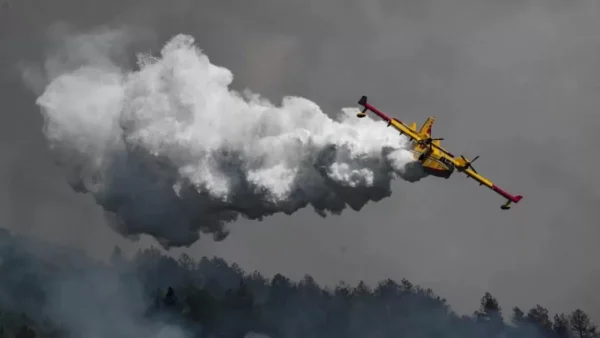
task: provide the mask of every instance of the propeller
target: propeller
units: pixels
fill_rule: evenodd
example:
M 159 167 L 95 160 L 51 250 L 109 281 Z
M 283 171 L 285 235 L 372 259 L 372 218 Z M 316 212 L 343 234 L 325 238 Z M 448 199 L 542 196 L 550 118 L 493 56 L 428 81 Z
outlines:
M 422 140 L 417 143 L 423 144 L 427 144 L 431 148 L 433 144 L 432 142 L 435 140 L 444 140 L 444 138 L 429 138 Z
M 476 156 L 473 160 L 470 161 L 466 159 L 462 154 L 461 157 L 465 162 L 466 163 L 464 167 L 464 169 L 470 168 L 472 170 L 476 173 L 478 173 L 472 165 L 472 162 L 476 161 L 480 156 Z

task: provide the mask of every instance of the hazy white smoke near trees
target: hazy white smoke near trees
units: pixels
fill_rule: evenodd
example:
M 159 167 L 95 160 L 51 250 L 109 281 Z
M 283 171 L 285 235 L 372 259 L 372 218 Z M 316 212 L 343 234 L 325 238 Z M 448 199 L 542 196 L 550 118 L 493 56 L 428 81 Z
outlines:
M 320 215 L 341 213 L 348 205 L 357 211 L 370 201 L 376 201 L 391 195 L 390 182 L 397 177 L 414 182 L 425 176 L 406 149 L 407 140 L 380 121 L 356 118 L 357 107 L 342 109 L 335 120 L 322 112 L 317 104 L 299 97 L 285 97 L 278 106 L 251 92 L 240 93 L 229 89 L 234 76 L 228 69 L 214 65 L 195 45 L 192 36 L 178 35 L 166 43 L 159 56 L 139 55 L 138 70 L 129 71 L 110 61 L 106 36 L 79 36 L 67 43 L 61 55 L 80 60 L 77 67 L 66 67 L 51 55 L 46 64 L 47 85 L 37 101 L 45 120 L 44 133 L 60 164 L 67 172 L 69 181 L 76 190 L 93 194 L 98 203 L 106 210 L 112 225 L 124 235 L 149 234 L 158 239 L 164 247 L 193 244 L 201 232 L 210 233 L 220 240 L 226 236 L 225 224 L 242 216 L 254 220 L 276 213 L 290 214 L 310 204 Z M 357 100 L 357 93 L 348 93 L 349 106 Z

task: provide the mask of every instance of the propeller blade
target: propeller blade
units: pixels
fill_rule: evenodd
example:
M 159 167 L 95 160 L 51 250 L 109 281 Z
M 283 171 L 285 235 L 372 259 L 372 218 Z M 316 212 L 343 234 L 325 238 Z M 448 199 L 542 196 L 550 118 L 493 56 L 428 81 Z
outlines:
M 478 159 L 480 157 L 479 155 L 477 156 L 472 160 L 470 161 L 471 163 Z M 470 166 L 472 170 L 476 173 L 478 173 L 472 165 L 472 163 Z
M 476 160 L 480 157 L 479 155 L 474 158 L 474 159 L 470 161 L 466 159 L 463 155 L 460 155 L 462 159 L 466 162 L 465 167 L 465 168 L 469 168 L 474 171 L 472 172 L 478 173 L 474 167 L 472 166 L 472 162 L 474 162 Z

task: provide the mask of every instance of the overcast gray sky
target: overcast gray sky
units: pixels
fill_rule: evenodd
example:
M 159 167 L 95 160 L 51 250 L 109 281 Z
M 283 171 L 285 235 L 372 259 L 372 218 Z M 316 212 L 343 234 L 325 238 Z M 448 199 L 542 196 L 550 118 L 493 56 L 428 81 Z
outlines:
M 501 198 L 459 175 L 447 180 L 432 178 L 414 184 L 396 181 L 392 197 L 359 211 L 322 219 L 308 209 L 291 216 L 275 216 L 260 222 L 241 221 L 231 226 L 231 236 L 219 244 L 206 237 L 191 248 L 175 250 L 174 254 L 185 251 L 196 257 L 215 254 L 268 275 L 279 272 L 298 278 L 307 272 L 322 282 L 333 283 L 339 280 L 375 282 L 388 277 L 405 278 L 440 293 L 459 312 L 472 312 L 486 290 L 497 296 L 507 312 L 516 305 L 528 308 L 539 303 L 554 312 L 582 308 L 600 321 L 600 297 L 595 286 L 600 282 L 598 210 L 598 180 L 595 175 L 597 138 L 594 132 L 600 121 L 600 58 L 600 4 L 593 0 L 558 1 L 442 0 L 365 1 L 353 0 L 304 1 L 278 0 L 235 1 L 87 0 L 8 0 L 0 9 L 0 74 L 2 111 L 0 115 L 1 192 L 0 215 L 3 227 L 80 247 L 97 256 L 106 256 L 116 244 L 128 250 L 154 242 L 146 238 L 134 245 L 105 226 L 101 211 L 89 196 L 73 193 L 49 154 L 40 130 L 43 122 L 35 103 L 35 94 L 23 86 L 17 64 L 42 61 L 48 27 L 60 20 L 83 32 L 98 25 L 129 26 L 147 34 L 133 46 L 137 51 L 157 50 L 172 34 L 191 33 L 212 62 L 229 68 L 235 74 L 234 88 L 250 88 L 277 102 L 285 95 L 299 95 L 313 100 L 329 113 L 353 105 L 365 93 L 377 107 L 402 120 L 422 123 L 429 114 L 438 117 L 432 131 L 455 153 L 481 157 L 475 164 L 476 169 L 513 194 L 524 194 L 524 199 L 509 212 L 500 211 Z

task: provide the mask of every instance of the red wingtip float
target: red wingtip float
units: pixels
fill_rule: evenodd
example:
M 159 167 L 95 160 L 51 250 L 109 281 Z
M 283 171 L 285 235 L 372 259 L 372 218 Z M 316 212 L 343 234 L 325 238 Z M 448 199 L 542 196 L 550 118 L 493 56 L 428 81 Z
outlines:
M 416 160 L 420 161 L 424 170 L 431 175 L 448 179 L 455 170 L 464 173 L 469 177 L 474 179 L 479 183 L 486 186 L 500 195 L 508 201 L 501 206 L 501 210 L 509 210 L 512 203 L 517 203 L 524 197 L 520 195 L 514 196 L 503 190 L 481 175 L 472 167 L 472 162 L 479 158 L 479 155 L 472 160 L 467 160 L 464 156 L 456 157 L 451 153 L 443 148 L 439 142 L 444 138 L 431 138 L 432 125 L 436 122 L 434 117 L 429 117 L 418 131 L 414 122 L 409 126 L 398 120 L 390 117 L 367 102 L 367 97 L 363 95 L 357 103 L 364 107 L 356 116 L 362 118 L 366 116 L 367 111 L 373 112 L 402 134 L 408 136 L 412 141 L 412 151 Z

